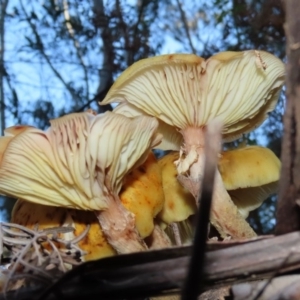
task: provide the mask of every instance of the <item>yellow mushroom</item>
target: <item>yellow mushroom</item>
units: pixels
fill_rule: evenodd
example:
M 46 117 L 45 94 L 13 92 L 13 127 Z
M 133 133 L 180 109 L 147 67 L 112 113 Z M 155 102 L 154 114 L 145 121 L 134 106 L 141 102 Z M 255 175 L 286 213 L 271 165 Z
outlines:
M 281 165 L 280 161 L 270 149 L 257 146 L 248 146 L 248 147 L 222 152 L 218 164 L 218 168 L 220 172 L 224 185 L 230 196 L 243 218 L 247 217 L 249 212 L 257 208 L 272 194 L 277 193 Z M 175 223 L 187 220 L 189 216 L 194 215 L 197 210 L 192 194 L 185 189 L 177 180 L 177 170 L 173 163 L 179 156 L 179 152 L 173 152 L 163 157 L 159 162 L 162 168 L 163 184 L 165 195 L 165 204 L 162 210 L 158 215 L 158 219 L 167 224 Z M 179 229 L 183 226 L 188 226 L 189 224 L 181 223 Z M 188 232 L 184 227 L 180 232 Z
M 161 210 L 164 204 L 164 191 L 162 185 L 162 176 L 160 167 L 153 153 L 150 153 L 144 164 L 135 169 L 125 176 L 123 185 L 120 194 L 120 199 L 125 208 L 127 209 L 135 215 L 135 220 L 137 229 L 141 237 L 144 238 L 150 235 L 154 229 L 154 219 Z
M 164 205 L 161 211 L 157 217 L 165 223 L 170 224 L 176 222 L 180 222 L 185 220 L 196 212 L 197 208 L 192 194 L 178 182 L 177 177 L 178 173 L 174 163 L 179 157 L 179 152 L 173 152 L 164 156 L 159 160 L 159 164 L 161 168 L 163 181 L 163 188 L 165 196 L 165 200 Z
M 213 56 L 206 60 L 198 56 L 187 54 L 176 54 L 159 56 L 142 60 L 134 64 L 122 73 L 116 81 L 101 104 L 117 102 L 121 104 L 114 112 L 129 116 L 134 116 L 142 114 L 157 117 L 160 121 L 160 131 L 164 136 L 163 143 L 157 146 L 165 150 L 180 150 L 180 155 L 176 165 L 178 172 L 186 180 L 181 180 L 189 188 L 198 191 L 195 195 L 196 200 L 200 190 L 203 173 L 204 159 L 204 133 L 209 122 L 218 118 L 223 124 L 223 136 L 226 141 L 233 140 L 259 126 L 276 105 L 281 88 L 284 82 L 284 64 L 277 58 L 271 54 L 263 51 L 251 50 L 240 52 L 222 52 Z M 252 237 L 256 235 L 252 229 L 239 212 L 225 189 L 220 173 L 216 170 L 211 218 L 212 223 L 223 237 L 243 238 Z
M 277 157 L 270 149 L 257 146 L 249 146 L 247 147 L 223 152 L 219 161 L 218 167 L 224 183 L 224 185 L 230 196 L 244 218 L 248 217 L 249 212 L 259 207 L 263 202 L 267 198 L 278 191 L 278 184 L 280 173 L 281 164 L 279 159 Z

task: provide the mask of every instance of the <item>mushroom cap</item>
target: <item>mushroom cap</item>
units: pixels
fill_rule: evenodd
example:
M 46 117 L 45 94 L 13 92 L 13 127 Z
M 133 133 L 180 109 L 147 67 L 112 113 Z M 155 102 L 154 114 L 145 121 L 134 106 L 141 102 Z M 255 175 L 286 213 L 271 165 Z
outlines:
M 15 125 L 17 126 L 12 126 L 5 129 L 4 131 L 4 135 L 7 136 L 12 137 L 16 136 L 21 133 L 29 129 L 32 129 L 36 127 L 25 125 Z
M 249 146 L 247 147 L 223 152 L 219 161 L 218 166 L 225 187 L 234 202 L 237 206 L 240 212 L 245 218 L 248 216 L 249 212 L 259 207 L 268 196 L 277 192 L 281 166 L 280 160 L 277 157 L 270 149 L 257 146 Z
M 45 205 L 58 206 L 86 210 L 99 210 L 107 208 L 110 195 L 118 195 L 121 188 L 124 176 L 130 171 L 145 161 L 151 148 L 159 143 L 161 138 L 156 132 L 158 125 L 157 119 L 144 116 L 137 117 L 132 119 L 109 112 L 96 116 L 87 112 L 71 114 L 51 121 L 51 126 L 46 132 L 35 128 L 29 128 L 14 136 L 0 138 L 0 150 L 2 154 L 0 162 L 0 189 L 1 193 L 24 199 L 28 201 Z
M 150 235 L 154 228 L 154 219 L 161 210 L 164 204 L 164 191 L 162 185 L 162 176 L 160 167 L 153 153 L 150 153 L 146 161 L 141 165 L 126 175 L 124 181 L 119 197 L 124 207 L 135 215 L 135 220 L 137 229 L 141 237 L 144 238 Z
M 159 219 L 168 224 L 175 222 L 179 222 L 187 219 L 191 215 L 196 214 L 197 208 L 195 201 L 194 196 L 178 182 L 177 177 L 178 173 L 174 163 L 179 157 L 179 152 L 174 152 L 166 155 L 161 158 L 158 162 L 161 168 L 162 172 L 163 189 L 165 196 L 165 202 L 163 207 L 161 211 L 158 216 Z
M 56 227 L 67 227 L 72 226 L 75 231 L 68 233 L 60 233 L 59 237 L 66 240 L 71 240 L 77 237 L 86 230 L 86 226 L 90 225 L 90 229 L 84 238 L 79 241 L 78 246 L 84 251 L 88 253 L 82 257 L 83 261 L 93 260 L 114 255 L 117 254 L 107 241 L 103 233 L 98 220 L 93 212 L 76 210 L 57 207 L 40 205 L 19 199 L 13 208 L 11 222 L 21 225 L 31 229 L 35 228 L 38 225 L 39 230 Z M 47 249 L 51 249 L 50 245 L 42 244 Z
M 239 52 L 222 52 L 213 56 L 206 60 L 193 54 L 179 54 L 165 55 L 144 59 L 135 63 L 123 72 L 113 85 L 102 102 L 103 105 L 114 102 L 123 103 L 128 106 L 127 111 L 134 111 L 152 116 L 173 127 L 174 136 L 168 139 L 178 142 L 178 131 L 187 127 L 202 127 L 215 118 L 219 118 L 224 125 L 223 134 L 225 140 L 234 140 L 242 134 L 252 130 L 263 122 L 269 112 L 273 110 L 277 102 L 280 90 L 284 82 L 284 64 L 276 57 L 268 52 L 253 50 Z M 178 149 L 178 145 L 173 144 L 171 149 Z M 122 111 L 126 115 L 124 107 Z

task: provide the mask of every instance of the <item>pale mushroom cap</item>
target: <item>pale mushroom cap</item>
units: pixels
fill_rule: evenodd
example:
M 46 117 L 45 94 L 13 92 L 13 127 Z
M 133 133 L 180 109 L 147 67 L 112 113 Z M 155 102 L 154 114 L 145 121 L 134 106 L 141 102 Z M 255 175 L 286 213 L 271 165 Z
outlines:
M 241 214 L 246 218 L 249 212 L 259 207 L 268 196 L 277 192 L 281 165 L 280 161 L 270 149 L 257 146 L 249 146 L 249 147 L 223 152 L 219 161 L 218 167 L 222 177 L 224 185 L 233 201 L 237 206 Z
M 192 126 L 201 128 L 214 118 L 219 118 L 224 125 L 223 129 L 224 139 L 232 140 L 260 125 L 266 117 L 267 113 L 273 110 L 277 102 L 280 90 L 284 82 L 284 64 L 272 54 L 262 51 L 251 50 L 242 52 L 222 52 L 213 56 L 206 60 L 191 54 L 177 54 L 160 56 L 139 61 L 124 71 L 114 84 L 101 104 L 116 102 L 123 103 L 146 114 L 153 116 L 174 127 L 174 134 L 178 134 L 177 130 Z M 179 138 L 170 138 L 177 141 Z
M 179 222 L 187 219 L 191 215 L 195 214 L 197 210 L 196 204 L 194 198 L 191 193 L 182 186 L 177 179 L 178 173 L 174 163 L 179 157 L 179 153 L 177 152 L 167 154 L 158 161 L 162 171 L 163 186 L 165 197 L 165 202 L 162 210 L 157 217 L 164 222 L 168 224 L 175 222 Z
M 0 146 L 3 154 L 0 163 L 0 192 L 6 194 L 40 204 L 66 207 L 87 210 L 98 210 L 105 209 L 108 205 L 108 196 L 112 194 L 117 195 L 121 188 L 124 176 L 135 167 L 143 163 L 152 147 L 160 142 L 161 137 L 156 134 L 158 123 L 156 119 L 143 116 L 131 119 L 110 112 L 95 116 L 88 113 L 71 114 L 51 121 L 51 126 L 46 132 L 34 128 L 28 129 L 12 138 L 4 137 L 0 139 Z
M 146 161 L 141 165 L 126 175 L 124 181 L 119 197 L 124 207 L 135 215 L 135 221 L 137 229 L 141 237 L 144 238 L 150 235 L 154 228 L 154 219 L 161 210 L 164 204 L 164 193 L 162 185 L 162 176 L 160 167 L 153 153 L 150 153 Z
M 98 220 L 93 212 L 75 210 L 58 207 L 46 206 L 18 199 L 13 209 L 11 222 L 21 225 L 31 229 L 35 228 L 37 225 L 39 230 L 56 227 L 72 227 L 76 230 L 72 231 L 74 232 L 59 234 L 59 237 L 67 240 L 71 240 L 77 237 L 86 230 L 87 226 L 89 225 L 90 229 L 84 238 L 78 242 L 78 246 L 87 253 L 82 259 L 83 261 L 87 261 L 115 255 L 117 254 L 107 241 L 103 233 Z M 44 243 L 43 246 L 50 250 L 52 248 Z

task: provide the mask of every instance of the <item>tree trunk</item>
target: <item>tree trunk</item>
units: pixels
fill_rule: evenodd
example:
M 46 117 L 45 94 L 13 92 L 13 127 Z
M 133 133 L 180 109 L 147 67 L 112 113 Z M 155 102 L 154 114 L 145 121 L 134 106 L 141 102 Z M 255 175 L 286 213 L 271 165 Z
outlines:
M 5 111 L 4 90 L 4 84 L 5 70 L 4 61 L 5 41 L 4 37 L 5 33 L 5 21 L 6 9 L 8 4 L 8 0 L 2 0 L 4 1 L 0 1 L 0 134 L 2 135 L 5 128 Z
M 282 148 L 282 167 L 277 214 L 277 219 L 276 234 L 282 234 L 294 231 L 300 229 L 300 209 L 297 203 L 300 199 L 300 30 L 299 32 L 300 24 L 300 4 L 299 0 L 285 0 L 286 20 L 285 27 L 287 43 L 286 42 L 287 60 L 287 80 L 286 85 L 287 89 L 286 94 L 287 98 L 286 103 L 286 111 L 284 117 L 284 134 Z

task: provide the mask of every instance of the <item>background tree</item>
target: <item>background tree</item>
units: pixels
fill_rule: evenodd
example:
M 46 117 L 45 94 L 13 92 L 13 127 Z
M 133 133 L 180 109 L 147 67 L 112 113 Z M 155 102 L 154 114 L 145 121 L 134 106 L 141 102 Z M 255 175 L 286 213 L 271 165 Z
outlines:
M 299 129 L 300 119 L 300 95 L 299 91 L 300 81 L 300 73 L 299 69 L 300 59 L 300 33 L 299 31 L 300 21 L 298 17 L 300 12 L 300 6 L 298 1 L 292 0 L 285 3 L 286 7 L 287 20 L 285 26 L 287 41 L 286 50 L 288 58 L 287 65 L 287 101 L 286 110 L 284 116 L 284 137 L 283 142 L 282 161 L 283 165 L 281 174 L 280 189 L 277 216 L 278 223 L 276 227 L 276 234 L 282 234 L 300 230 L 300 212 L 299 208 L 300 202 L 300 179 L 299 175 L 300 163 Z

